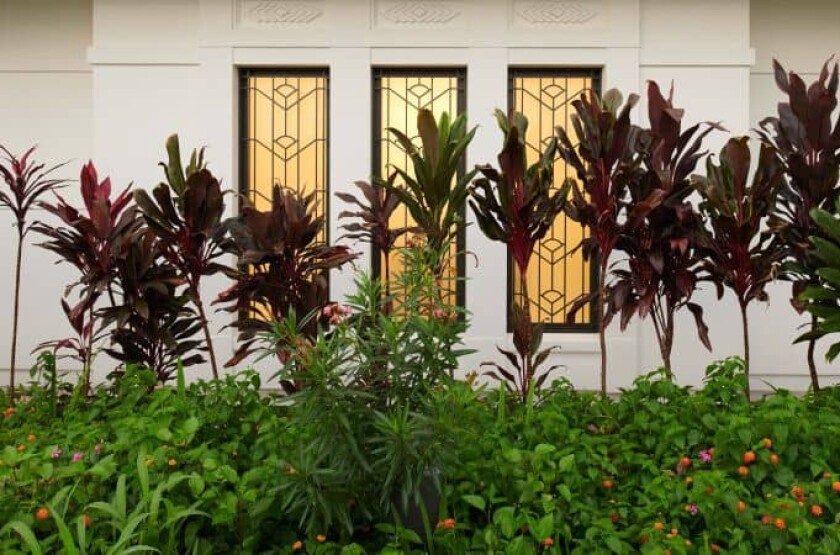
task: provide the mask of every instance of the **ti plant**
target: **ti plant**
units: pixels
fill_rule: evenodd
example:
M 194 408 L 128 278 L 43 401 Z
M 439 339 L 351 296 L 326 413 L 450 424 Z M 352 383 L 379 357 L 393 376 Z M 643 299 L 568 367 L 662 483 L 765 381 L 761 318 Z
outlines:
M 342 226 L 347 232 L 342 238 L 366 241 L 374 247 L 375 252 L 381 253 L 384 259 L 383 278 L 386 299 L 390 298 L 390 257 L 397 240 L 406 233 L 416 231 L 416 227 L 402 227 L 392 228 L 390 224 L 393 214 L 400 205 L 400 200 L 393 190 L 397 174 L 393 173 L 385 184 L 379 179 L 375 179 L 370 183 L 358 180 L 355 184 L 362 194 L 363 200 L 349 193 L 336 192 L 336 196 L 347 203 L 357 205 L 358 211 L 342 211 L 339 215 L 339 219 L 354 218 L 359 220 Z
M 201 281 L 203 277 L 221 273 L 231 276 L 232 270 L 217 261 L 232 248 L 221 221 L 225 207 L 220 183 L 205 167 L 202 151 L 193 151 L 188 166 L 184 169 L 181 162 L 178 135 L 172 135 L 167 141 L 168 163 L 162 163 L 167 183 L 161 183 L 153 190 L 153 198 L 144 190 L 135 191 L 134 197 L 148 227 L 159 239 L 159 248 L 163 257 L 176 268 L 186 281 L 190 301 L 197 309 L 214 378 L 218 379 L 218 370 L 212 338 L 201 292 Z
M 638 95 L 632 94 L 622 107 L 622 94 L 613 88 L 600 99 L 593 90 L 588 98 L 584 95 L 573 103 L 572 125 L 578 142 L 576 147 L 563 127 L 557 129 L 560 156 L 575 172 L 577 179 L 572 179 L 572 198 L 565 208 L 568 217 L 590 231 L 580 244 L 584 258 L 597 260 L 599 265 L 599 290 L 580 296 L 568 310 L 568 319 L 572 321 L 580 309 L 597 299 L 598 313 L 598 325 L 601 355 L 601 388 L 604 395 L 607 391 L 607 350 L 605 332 L 608 320 L 605 310 L 607 302 L 607 280 L 610 258 L 623 232 L 628 182 L 638 164 L 639 156 L 632 147 L 637 139 L 640 130 L 630 122 L 630 112 L 639 100 Z M 652 205 L 660 195 L 658 190 L 651 193 L 653 198 L 639 204 L 640 208 Z
M 762 231 L 762 225 L 775 208 L 776 200 L 784 181 L 783 169 L 774 149 L 766 144 L 762 145 L 752 182 L 748 183 L 751 158 L 747 137 L 731 138 L 720 152 L 718 165 L 709 157 L 706 166 L 706 176 L 693 176 L 694 185 L 703 198 L 699 208 L 711 226 L 712 234 L 701 234 L 698 248 L 704 256 L 702 264 L 711 282 L 718 286 L 718 295 L 722 294 L 721 285 L 730 288 L 738 299 L 742 319 L 745 369 L 747 380 L 746 394 L 749 398 L 750 347 L 747 305 L 754 300 L 768 301 L 765 285 L 775 278 L 776 271 L 785 256 L 781 243 L 772 240 L 772 234 Z
M 411 160 L 413 171 L 394 168 L 403 184 L 399 187 L 390 181 L 382 183 L 405 205 L 416 224 L 425 235 L 429 252 L 440 253 L 459 233 L 470 184 L 477 170 L 458 175 L 465 152 L 475 133 L 475 128 L 467 130 L 466 114 L 461 114 L 452 121 L 446 112 L 436 122 L 431 110 L 421 109 L 418 114 L 417 125 L 422 147 L 418 148 L 407 135 L 394 128 L 388 129 Z M 432 269 L 436 277 L 441 277 L 445 263 L 433 256 Z
M 116 305 L 100 310 L 105 325 L 115 324 L 110 341 L 118 347 L 106 349 L 108 354 L 128 365 L 140 364 L 154 372 L 159 382 L 163 383 L 174 377 L 179 364 L 185 367 L 205 361 L 203 356 L 195 351 L 201 347 L 201 341 L 192 337 L 200 331 L 201 324 L 187 305 L 189 298 L 177 290 L 185 280 L 174 265 L 170 264 L 161 251 L 164 247 L 154 233 L 147 229 L 140 229 L 127 236 L 114 265 L 113 275 L 118 292 Z
M 225 366 L 233 366 L 254 351 L 260 334 L 271 333 L 273 321 L 282 321 L 293 311 L 301 318 L 324 307 L 328 301 L 328 270 L 339 268 L 356 257 L 347 247 L 319 244 L 316 240 L 324 225 L 323 218 L 315 216 L 311 208 L 312 195 L 302 197 L 291 191 L 285 191 L 277 184 L 272 189 L 272 203 L 269 211 L 260 211 L 245 200 L 239 216 L 226 222 L 242 266 L 235 284 L 220 294 L 215 303 L 232 303 L 224 310 L 240 314 L 240 318 L 232 325 L 239 330 L 240 347 Z M 307 336 L 313 337 L 317 334 L 318 319 L 310 318 L 304 331 Z M 286 390 L 293 389 L 293 384 L 287 381 L 282 383 Z M 285 351 L 278 347 L 277 354 L 281 359 Z
M 9 384 L 9 399 L 13 406 L 15 402 L 15 379 L 21 280 L 22 256 L 25 238 L 32 225 L 28 221 L 29 210 L 38 202 L 39 197 L 47 192 L 63 186 L 63 181 L 50 176 L 59 166 L 48 167 L 29 159 L 36 147 L 31 148 L 18 157 L 14 155 L 4 147 L 0 146 L 4 159 L 0 160 L 0 174 L 9 191 L 0 190 L 0 205 L 8 208 L 12 213 L 17 231 L 17 249 L 15 267 L 15 280 Z
M 786 72 L 779 62 L 774 60 L 775 81 L 779 89 L 787 95 L 787 102 L 778 103 L 778 115 L 767 118 L 760 122 L 759 134 L 763 142 L 774 147 L 785 171 L 786 182 L 779 193 L 776 210 L 768 224 L 786 250 L 787 259 L 781 277 L 792 283 L 792 306 L 801 313 L 805 308 L 798 295 L 809 285 L 818 283 L 815 261 L 810 255 L 812 245 L 809 238 L 823 233 L 810 216 L 813 209 L 820 209 L 830 212 L 836 209 L 835 203 L 840 193 L 837 186 L 840 167 L 840 121 L 832 123 L 837 105 L 838 79 L 838 67 L 836 62 L 829 72 L 829 63 L 824 64 L 818 79 L 809 86 L 794 72 Z M 819 383 L 814 356 L 814 347 L 819 334 L 809 334 L 807 355 L 812 388 L 819 391 Z M 813 331 L 817 323 L 817 316 L 812 314 L 811 326 Z
M 87 311 L 90 326 L 95 316 L 95 305 L 102 294 L 107 294 L 112 305 L 115 304 L 113 285 L 115 259 L 127 244 L 126 237 L 131 237 L 142 223 L 136 216 L 135 208 L 129 206 L 131 198 L 130 186 L 113 198 L 110 178 L 99 181 L 95 167 L 91 162 L 82 167 L 80 178 L 80 190 L 85 209 L 81 212 L 70 205 L 58 194 L 56 204 L 40 202 L 39 206 L 57 217 L 65 225 L 57 227 L 37 221 L 33 229 L 48 239 L 39 245 L 59 255 L 61 261 L 72 263 L 80 273 L 80 279 L 68 287 L 68 291 L 77 285 L 81 286 L 80 299 L 67 314 L 75 330 L 78 326 L 78 311 Z M 85 393 L 89 390 L 90 370 L 93 342 L 97 334 L 92 331 L 84 335 L 88 342 L 84 350 L 87 355 L 83 368 L 83 385 Z
M 671 357 L 675 328 L 675 313 L 686 307 L 694 316 L 699 338 L 706 348 L 712 350 L 701 306 L 690 301 L 701 275 L 700 257 L 696 251 L 697 236 L 705 231 L 700 216 L 687 198 L 693 191 L 689 178 L 703 154 L 700 150 L 703 138 L 719 125 L 713 124 L 695 124 L 682 132 L 682 119 L 684 111 L 673 106 L 673 89 L 666 99 L 655 82 L 650 82 L 648 89 L 648 107 L 650 128 L 642 131 L 635 146 L 643 159 L 640 171 L 629 181 L 630 203 L 627 208 L 626 228 L 616 246 L 628 256 L 628 267 L 614 270 L 615 281 L 610 284 L 609 315 L 621 313 L 621 326 L 623 330 L 634 314 L 642 318 L 651 315 L 667 376 L 671 377 Z
M 502 111 L 496 110 L 496 119 L 504 135 L 504 147 L 498 156 L 499 170 L 488 166 L 478 167 L 481 174 L 470 190 L 470 204 L 480 228 L 489 239 L 504 243 L 515 263 L 519 276 L 521 307 L 514 302 L 512 312 L 515 353 L 499 348 L 500 352 L 510 360 L 516 370 L 509 371 L 496 364 L 490 363 L 497 370 L 488 374 L 502 382 L 503 377 L 509 389 L 516 392 L 524 402 L 529 398 L 532 388 L 539 388 L 547 377 L 547 373 L 538 376 L 539 368 L 552 350 L 539 351 L 542 335 L 541 327 L 532 323 L 527 285 L 528 266 L 536 244 L 549 230 L 558 214 L 562 212 L 566 204 L 569 188 L 568 182 L 557 190 L 552 191 L 553 172 L 557 143 L 551 140 L 540 157 L 533 165 L 527 166 L 525 140 L 528 122 L 523 114 L 515 112 L 510 119 Z
M 799 301 L 805 303 L 806 308 L 817 320 L 816 326 L 798 338 L 796 342 L 809 341 L 840 332 L 840 220 L 838 216 L 840 204 L 831 211 L 820 209 L 813 209 L 810 215 L 820 234 L 811 237 L 813 248 L 811 252 L 812 260 L 819 283 L 812 283 L 800 294 Z M 831 363 L 840 353 L 840 341 L 831 344 L 826 354 L 826 359 Z

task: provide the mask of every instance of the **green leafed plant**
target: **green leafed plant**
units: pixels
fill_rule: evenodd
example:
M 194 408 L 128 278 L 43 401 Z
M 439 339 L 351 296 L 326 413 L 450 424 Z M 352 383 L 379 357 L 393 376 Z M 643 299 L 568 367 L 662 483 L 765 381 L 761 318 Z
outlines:
M 323 218 L 315 216 L 311 208 L 313 196 L 302 196 L 275 185 L 272 191 L 272 203 L 269 211 L 260 211 L 245 200 L 239 216 L 225 223 L 231 234 L 242 268 L 238 274 L 236 283 L 218 296 L 217 303 L 231 303 L 224 310 L 241 315 L 233 325 L 239 330 L 240 347 L 225 366 L 235 365 L 254 350 L 254 343 L 259 339 L 258 334 L 272 331 L 272 321 L 282 321 L 293 311 L 301 317 L 322 309 L 328 302 L 328 271 L 342 266 L 356 257 L 346 246 L 319 244 L 316 240 L 324 224 Z M 307 336 L 314 337 L 317 331 L 318 318 L 311 318 L 305 330 Z M 288 388 L 293 384 L 284 382 L 284 386 Z M 283 359 L 281 349 L 277 354 Z
M 825 62 L 817 80 L 808 86 L 796 72 L 787 72 L 777 60 L 773 61 L 776 86 L 787 95 L 787 101 L 778 103 L 778 115 L 766 118 L 760 122 L 759 134 L 763 142 L 774 147 L 783 166 L 787 180 L 779 194 L 776 209 L 768 224 L 786 249 L 787 261 L 780 277 L 793 283 L 791 304 L 800 313 L 806 308 L 799 299 L 799 294 L 810 284 L 816 284 L 819 280 L 810 253 L 812 246 L 809 238 L 822 232 L 809 215 L 814 208 L 833 212 L 840 190 L 837 185 L 840 172 L 840 125 L 834 113 L 837 106 L 838 78 L 838 65 Z M 819 383 L 814 356 L 815 342 L 820 334 L 810 334 L 808 341 L 808 364 L 813 390 L 819 390 Z M 812 314 L 812 328 L 816 327 L 817 317 Z
M 418 148 L 409 137 L 399 130 L 392 128 L 388 129 L 411 160 L 412 172 L 399 168 L 394 169 L 402 183 L 394 184 L 389 181 L 383 183 L 405 205 L 416 224 L 425 235 L 430 253 L 440 252 L 458 235 L 462 219 L 462 214 L 467 200 L 469 185 L 477 170 L 458 175 L 467 148 L 475 133 L 475 128 L 468 130 L 466 114 L 461 114 L 453 120 L 446 112 L 436 122 L 431 110 L 421 109 L 418 114 L 417 125 L 422 145 Z M 435 259 L 432 269 L 438 277 L 443 273 L 443 262 Z
M 515 264 L 519 276 L 521 307 L 516 302 L 512 303 L 515 353 L 499 348 L 500 352 L 512 363 L 514 369 L 508 370 L 494 363 L 485 363 L 495 368 L 489 375 L 503 382 L 524 401 L 528 399 L 532 388 L 539 388 L 548 376 L 547 372 L 539 376 L 539 368 L 550 354 L 551 349 L 540 351 L 542 332 L 539 325 L 532 324 L 527 286 L 529 263 L 537 242 L 543 238 L 565 206 L 570 185 L 566 183 L 557 190 L 552 191 L 554 161 L 558 144 L 551 140 L 537 162 L 527 165 L 525 143 L 528 121 L 522 113 L 513 114 L 510 119 L 502 111 L 496 110 L 497 122 L 504 135 L 504 147 L 498 156 L 499 170 L 488 166 L 479 166 L 482 177 L 476 179 L 471 191 L 470 205 L 481 229 L 488 238 L 504 243 Z
M 749 331 L 747 310 L 749 303 L 755 300 L 768 301 L 765 285 L 775 278 L 776 272 L 785 255 L 783 248 L 762 226 L 775 208 L 777 196 L 784 182 L 783 169 L 774 149 L 766 144 L 762 146 L 751 184 L 749 178 L 751 157 L 747 137 L 731 138 L 720 152 L 718 165 L 709 157 L 706 166 L 706 176 L 693 176 L 693 184 L 703 197 L 700 208 L 711 226 L 712 233 L 699 235 L 698 247 L 703 257 L 702 264 L 711 282 L 718 286 L 718 296 L 722 295 L 721 285 L 730 288 L 737 298 L 742 318 L 745 370 L 748 381 L 750 365 Z
M 63 180 L 52 178 L 51 174 L 61 166 L 48 167 L 29 159 L 35 149 L 34 146 L 18 157 L 14 155 L 5 148 L 0 146 L 4 159 L 0 161 L 0 176 L 9 190 L 0 190 L 0 205 L 8 208 L 12 213 L 17 231 L 17 249 L 15 265 L 15 284 L 12 320 L 11 360 L 9 370 L 9 392 L 11 405 L 15 403 L 15 377 L 20 298 L 22 257 L 25 238 L 33 224 L 27 222 L 29 211 L 43 194 L 63 186 Z
M 218 370 L 212 338 L 201 292 L 201 282 L 203 277 L 221 273 L 230 275 L 233 271 L 218 261 L 231 247 L 230 240 L 226 235 L 222 222 L 225 206 L 219 181 L 205 168 L 203 150 L 193 151 L 188 166 L 184 170 L 180 158 L 180 148 L 177 134 L 167 140 L 168 163 L 162 163 L 167 182 L 159 184 L 153 191 L 153 198 L 144 190 L 135 191 L 134 198 L 150 230 L 157 236 L 161 255 L 176 268 L 186 282 L 190 301 L 197 309 L 214 378 L 218 378 Z
M 610 259 L 624 229 L 629 181 L 633 176 L 640 157 L 634 148 L 640 130 L 630 122 L 630 112 L 639 100 L 638 95 L 632 94 L 622 107 L 622 94 L 613 88 L 600 99 L 593 90 L 588 99 L 585 94 L 573 102 L 572 124 L 578 144 L 574 144 L 563 127 L 557 127 L 560 157 L 575 170 L 576 178 L 571 180 L 573 196 L 565 208 L 568 217 L 590 231 L 581 242 L 583 258 L 596 260 L 599 265 L 599 283 L 598 290 L 585 295 L 575 301 L 568 311 L 568 320 L 572 321 L 580 309 L 597 299 L 599 333 L 601 356 L 601 388 L 604 395 L 607 390 L 607 350 L 605 332 L 608 318 L 605 312 L 607 300 L 607 281 Z M 660 194 L 658 190 L 651 193 L 654 198 L 638 203 L 639 207 L 649 206 Z

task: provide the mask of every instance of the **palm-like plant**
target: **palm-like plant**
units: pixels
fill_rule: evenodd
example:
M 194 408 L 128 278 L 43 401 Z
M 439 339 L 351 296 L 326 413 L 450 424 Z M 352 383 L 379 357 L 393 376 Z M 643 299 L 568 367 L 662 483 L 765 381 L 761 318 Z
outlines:
M 807 307 L 799 298 L 800 293 L 809 285 L 818 283 L 816 260 L 811 255 L 812 245 L 810 238 L 823 233 L 810 216 L 813 209 L 819 209 L 832 212 L 840 192 L 837 179 L 840 174 L 840 120 L 831 125 L 837 105 L 838 79 L 838 67 L 836 62 L 830 72 L 828 61 L 823 67 L 817 80 L 809 86 L 794 72 L 787 72 L 775 59 L 773 63 L 776 85 L 789 99 L 778 104 L 778 115 L 764 119 L 760 124 L 759 134 L 763 142 L 774 147 L 784 168 L 787 181 L 779 193 L 776 210 L 770 219 L 769 226 L 786 249 L 787 260 L 780 277 L 792 282 L 792 305 L 800 313 Z M 815 391 L 820 388 L 814 358 L 814 347 L 819 334 L 810 334 L 808 341 L 808 363 L 812 386 Z M 811 327 L 814 331 L 817 323 L 817 316 L 812 314 Z
M 201 281 L 203 277 L 219 273 L 232 274 L 232 270 L 217 260 L 232 248 L 230 240 L 226 235 L 222 220 L 225 207 L 220 183 L 205 167 L 202 151 L 193 151 L 186 170 L 182 167 L 178 137 L 174 135 L 167 139 L 168 163 L 162 163 L 167 182 L 159 184 L 153 191 L 154 200 L 146 191 L 140 190 L 134 192 L 135 201 L 142 212 L 148 228 L 158 237 L 160 253 L 176 268 L 186 281 L 190 300 L 197 309 L 214 378 L 218 378 L 218 370 L 212 339 L 201 293 Z
M 439 253 L 458 235 L 470 184 L 477 170 L 458 175 L 464 154 L 475 133 L 475 128 L 468 130 L 466 114 L 461 114 L 452 121 L 446 112 L 436 122 L 431 110 L 421 109 L 418 113 L 417 125 L 422 145 L 419 149 L 403 132 L 393 128 L 388 129 L 410 158 L 413 170 L 412 174 L 401 168 L 394 168 L 402 183 L 398 185 L 392 181 L 382 182 L 406 207 L 416 224 L 426 236 L 428 252 Z M 444 268 L 443 260 L 434 260 L 432 270 L 440 278 Z
M 693 184 L 703 197 L 700 208 L 710 224 L 712 233 L 700 235 L 699 249 L 703 257 L 702 265 L 713 284 L 720 286 L 729 287 L 737 297 L 742 318 L 745 366 L 747 378 L 747 397 L 749 390 L 750 351 L 747 306 L 754 300 L 766 301 L 768 297 L 764 287 L 775 277 L 777 268 L 786 255 L 779 241 L 772 241 L 772 235 L 762 230 L 762 224 L 775 208 L 777 196 L 784 182 L 783 168 L 773 148 L 765 144 L 761 149 L 752 182 L 748 183 L 751 158 L 747 137 L 730 139 L 720 152 L 718 165 L 710 157 L 707 161 L 706 176 L 693 176 Z
M 470 204 L 480 228 L 489 239 L 504 243 L 516 266 L 519 276 L 521 307 L 514 303 L 512 313 L 515 353 L 499 348 L 513 366 L 512 371 L 490 362 L 496 370 L 489 375 L 505 382 L 509 389 L 516 391 L 523 401 L 527 400 L 532 388 L 538 388 L 549 374 L 536 375 L 552 349 L 540 350 L 542 331 L 540 326 L 532 324 L 527 286 L 528 266 L 536 244 L 544 237 L 565 206 L 570 185 L 566 183 L 558 190 L 552 192 L 553 170 L 557 146 L 554 140 L 550 141 L 540 158 L 533 165 L 527 166 L 525 140 L 528 122 L 523 114 L 515 113 L 509 119 L 502 111 L 496 110 L 497 122 L 504 135 L 504 146 L 498 157 L 499 171 L 489 165 L 478 167 L 482 177 L 476 179 L 470 191 Z
M 259 339 L 258 334 L 272 332 L 272 322 L 285 320 L 292 311 L 302 318 L 323 307 L 328 301 L 328 271 L 342 266 L 356 257 L 347 247 L 318 244 L 316 239 L 324 224 L 323 218 L 314 216 L 311 207 L 313 195 L 301 196 L 275 185 L 272 191 L 272 205 L 269 211 L 259 211 L 246 200 L 239 217 L 226 221 L 226 226 L 230 232 L 242 267 L 235 284 L 220 294 L 215 303 L 231 303 L 225 310 L 242 315 L 233 325 L 239 330 L 240 347 L 225 366 L 233 366 L 255 350 L 254 345 Z M 304 331 L 307 336 L 314 337 L 317 331 L 317 318 L 310 318 Z M 284 383 L 284 387 L 289 388 L 294 384 Z M 278 348 L 278 356 L 282 356 L 282 350 Z
M 560 157 L 575 170 L 577 179 L 571 181 L 573 195 L 565 210 L 568 217 L 590 231 L 581 244 L 584 259 L 596 259 L 599 263 L 599 285 L 597 291 L 582 296 L 568 309 L 568 320 L 573 321 L 578 310 L 597 298 L 598 310 L 598 322 L 601 356 L 601 392 L 607 394 L 607 354 L 605 332 L 609 318 L 605 312 L 607 296 L 607 277 L 610 258 L 623 231 L 628 192 L 628 184 L 640 158 L 633 147 L 640 130 L 630 122 L 630 112 L 638 101 L 638 95 L 632 94 L 622 107 L 622 94 L 614 89 L 607 92 L 601 100 L 593 90 L 588 98 L 584 95 L 573 103 L 574 111 L 572 123 L 579 144 L 575 147 L 564 127 L 557 127 Z M 660 194 L 654 191 L 654 200 Z
M 36 147 L 31 148 L 18 157 L 14 155 L 5 148 L 0 146 L 4 159 L 0 161 L 0 174 L 9 191 L 0 190 L 0 205 L 10 209 L 14 218 L 18 237 L 15 270 L 15 280 L 14 303 L 12 321 L 12 334 L 9 391 L 10 404 L 14 405 L 15 395 L 16 352 L 18 331 L 22 260 L 22 256 L 25 238 L 32 225 L 27 222 L 29 211 L 38 201 L 39 197 L 49 191 L 63 186 L 63 180 L 51 178 L 51 174 L 61 165 L 48 168 L 43 164 L 36 163 L 29 159 Z

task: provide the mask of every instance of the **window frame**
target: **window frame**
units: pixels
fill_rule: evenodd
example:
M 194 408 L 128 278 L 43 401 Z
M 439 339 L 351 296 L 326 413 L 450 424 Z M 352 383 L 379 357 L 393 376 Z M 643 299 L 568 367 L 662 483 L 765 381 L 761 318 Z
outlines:
M 532 66 L 510 65 L 507 69 L 507 101 L 508 113 L 513 113 L 515 102 L 515 80 L 519 77 L 590 77 L 592 81 L 592 89 L 600 95 L 603 84 L 603 67 L 594 66 L 590 67 L 577 66 Z M 599 321 L 602 316 L 598 306 L 598 299 L 594 297 L 590 303 L 590 317 L 589 322 L 581 324 L 542 323 L 543 331 L 547 333 L 564 333 L 585 334 L 596 333 L 599 328 Z M 514 263 L 511 256 L 507 256 L 507 272 L 506 301 L 507 323 L 506 328 L 508 333 L 513 332 L 513 326 L 512 307 L 514 295 Z M 597 254 L 588 260 L 590 267 L 589 292 L 597 291 L 599 282 L 599 258 Z M 557 217 L 566 217 L 564 213 Z
M 387 66 L 372 65 L 371 70 L 371 175 L 382 178 L 380 173 L 382 162 L 380 144 L 383 139 L 381 100 L 382 87 L 381 82 L 382 77 L 399 76 L 411 77 L 438 76 L 455 77 L 457 86 L 456 104 L 458 113 L 450 116 L 466 113 L 467 105 L 467 66 L 463 65 L 430 66 L 426 65 L 416 66 L 409 65 Z M 456 267 L 455 292 L 456 306 L 466 309 L 466 204 L 461 211 L 460 215 L 464 223 L 456 236 Z M 381 251 L 373 245 L 371 251 L 371 274 L 377 279 L 381 277 Z M 466 160 L 469 153 L 469 148 L 458 166 L 458 177 L 465 175 L 467 170 Z

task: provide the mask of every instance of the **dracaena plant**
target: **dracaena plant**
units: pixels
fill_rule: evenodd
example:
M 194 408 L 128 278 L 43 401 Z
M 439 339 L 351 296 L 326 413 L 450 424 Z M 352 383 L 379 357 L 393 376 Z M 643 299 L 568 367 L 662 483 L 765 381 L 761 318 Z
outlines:
M 173 377 L 179 364 L 186 367 L 203 361 L 201 341 L 193 337 L 202 329 L 200 321 L 189 307 L 190 296 L 180 291 L 186 279 L 178 275 L 179 271 L 163 254 L 163 245 L 153 232 L 147 229 L 139 229 L 124 236 L 114 263 L 113 273 L 117 303 L 99 311 L 105 326 L 113 324 L 114 328 L 110 338 L 113 347 L 105 349 L 108 354 L 128 365 L 139 364 L 154 372 L 159 382 L 164 383 Z
M 811 210 L 818 209 L 833 212 L 840 190 L 837 186 L 840 167 L 840 120 L 834 123 L 838 86 L 838 68 L 836 63 L 829 70 L 829 63 L 824 64 L 818 79 L 809 86 L 794 72 L 787 72 L 776 59 L 773 63 L 776 85 L 787 97 L 787 101 L 778 103 L 778 115 L 766 118 L 760 122 L 759 134 L 763 142 L 774 147 L 785 170 L 786 182 L 779 193 L 775 212 L 768 223 L 786 250 L 787 262 L 780 277 L 792 283 L 792 305 L 800 313 L 806 308 L 798 296 L 807 286 L 818 282 L 815 261 L 810 254 L 812 247 L 809 237 L 819 236 L 822 231 L 811 218 Z M 815 391 L 820 388 L 814 358 L 814 349 L 818 334 L 811 334 L 808 340 L 807 358 L 812 387 Z M 811 327 L 816 327 L 817 316 L 812 314 Z
M 607 295 L 606 289 L 610 258 L 624 229 L 629 180 L 633 178 L 640 157 L 633 147 L 640 130 L 630 122 L 630 112 L 638 101 L 638 95 L 632 94 L 622 107 L 622 94 L 613 88 L 601 98 L 593 91 L 573 102 L 572 125 L 578 144 L 574 144 L 567 131 L 562 126 L 557 129 L 560 156 L 575 172 L 576 179 L 572 179 L 572 197 L 566 208 L 566 215 L 589 231 L 581 242 L 582 253 L 585 260 L 597 260 L 599 267 L 599 281 L 598 290 L 583 295 L 572 303 L 568 311 L 568 318 L 571 323 L 580 309 L 596 300 L 598 308 L 598 323 L 601 357 L 601 388 L 604 395 L 607 390 L 607 350 L 605 332 L 608 319 L 605 314 Z M 655 200 L 660 193 L 653 192 Z M 643 202 L 640 207 L 651 205 Z
M 15 282 L 12 324 L 11 356 L 9 382 L 9 399 L 13 406 L 15 402 L 15 387 L 16 357 L 20 300 L 22 257 L 25 239 L 32 226 L 28 221 L 29 210 L 34 207 L 42 195 L 63 186 L 63 180 L 53 178 L 52 173 L 61 166 L 47 167 L 29 158 L 36 148 L 31 148 L 18 157 L 13 154 L 4 147 L 0 146 L 3 157 L 0 161 L 0 174 L 8 190 L 0 189 L 0 206 L 4 206 L 11 210 L 17 232 L 17 246 L 15 268 Z
M 624 231 L 616 246 L 627 256 L 627 266 L 613 270 L 614 280 L 610 283 L 607 316 L 621 315 L 621 329 L 625 328 L 634 314 L 642 318 L 651 316 L 667 376 L 671 376 L 671 354 L 675 329 L 675 314 L 682 309 L 688 309 L 694 317 L 699 338 L 705 347 L 712 350 L 701 306 L 690 301 L 702 274 L 701 258 L 696 250 L 697 236 L 705 232 L 701 216 L 687 198 L 693 190 L 689 178 L 704 153 L 700 151 L 704 137 L 718 126 L 714 124 L 696 124 L 682 131 L 683 110 L 673 106 L 673 88 L 666 99 L 655 82 L 650 82 L 648 88 L 648 111 L 650 127 L 641 131 L 635 145 L 641 157 L 641 170 L 628 182 L 630 197 Z
M 80 272 L 80 278 L 66 289 L 65 295 L 69 295 L 74 287 L 80 286 L 79 300 L 75 307 L 85 307 L 91 322 L 95 317 L 96 303 L 106 293 L 111 304 L 115 303 L 113 285 L 115 259 L 126 244 L 124 238 L 133 234 L 142 224 L 133 206 L 129 206 L 131 199 L 130 186 L 112 198 L 112 187 L 109 177 L 100 182 L 93 162 L 83 166 L 80 176 L 80 190 L 84 208 L 80 211 L 69 204 L 57 193 L 55 203 L 39 202 L 39 206 L 58 218 L 63 225 L 55 226 L 40 222 L 33 225 L 35 231 L 45 236 L 46 240 L 39 245 L 57 254 L 62 262 L 68 262 Z M 83 385 L 85 393 L 89 390 L 90 370 L 90 355 L 93 351 L 93 342 L 97 334 L 92 331 L 84 335 L 88 342 L 86 349 L 88 356 L 87 363 L 83 368 Z M 71 317 L 71 323 L 76 329 L 75 317 Z
M 513 369 L 506 369 L 496 363 L 485 363 L 496 369 L 488 374 L 505 383 L 509 390 L 516 391 L 524 402 L 529 398 L 532 388 L 539 388 L 548 376 L 548 372 L 540 373 L 540 368 L 552 349 L 539 350 L 542 337 L 541 327 L 532 322 L 527 284 L 528 267 L 537 242 L 543 238 L 565 206 L 570 185 L 566 184 L 556 190 L 552 190 L 553 171 L 557 145 L 554 140 L 550 141 L 538 160 L 529 166 L 527 162 L 525 140 L 528 122 L 523 114 L 515 113 L 509 119 L 502 111 L 496 110 L 497 122 L 504 135 L 503 149 L 498 156 L 499 170 L 488 165 L 477 168 L 481 174 L 470 190 L 470 204 L 480 228 L 489 239 L 505 243 L 519 275 L 521 307 L 515 302 L 512 307 L 513 334 L 516 353 L 499 348 L 500 352 L 511 362 Z
M 816 325 L 806 333 L 797 338 L 797 342 L 816 340 L 827 335 L 834 335 L 840 332 L 840 220 L 838 216 L 840 205 L 835 205 L 834 210 L 814 209 L 809 213 L 816 228 L 821 233 L 810 238 L 813 248 L 810 254 L 810 262 L 816 269 L 815 274 L 819 281 L 808 285 L 798 299 L 816 319 Z M 826 359 L 831 363 L 840 353 L 840 342 L 834 342 L 826 352 Z
M 391 218 L 400 204 L 400 200 L 393 190 L 397 173 L 392 173 L 385 185 L 380 178 L 375 178 L 370 183 L 362 181 L 354 182 L 364 198 L 360 198 L 348 193 L 337 192 L 336 196 L 347 203 L 356 205 L 358 209 L 353 211 L 347 210 L 339 214 L 340 219 L 353 218 L 359 220 L 342 225 L 345 232 L 343 238 L 365 241 L 372 245 L 383 257 L 383 279 L 386 299 L 390 297 L 390 257 L 397 240 L 406 233 L 418 231 L 416 227 L 391 227 Z
M 202 277 L 223 273 L 231 276 L 232 270 L 219 262 L 220 258 L 232 249 L 222 222 L 225 206 L 220 183 L 204 165 L 203 150 L 193 151 L 187 168 L 182 166 L 178 136 L 173 134 L 167 141 L 168 163 L 162 163 L 167 183 L 160 183 L 153 191 L 152 197 L 144 190 L 135 191 L 134 197 L 148 227 L 158 237 L 160 254 L 176 268 L 187 284 L 189 300 L 196 308 L 214 378 L 219 378 L 215 353 L 201 292 Z
M 706 165 L 706 176 L 693 176 L 693 184 L 703 197 L 699 207 L 711 227 L 711 233 L 699 235 L 699 250 L 703 256 L 702 265 L 712 283 L 731 289 L 738 301 L 742 319 L 745 368 L 747 379 L 747 397 L 749 393 L 750 347 L 749 338 L 748 305 L 754 300 L 767 301 L 766 285 L 773 280 L 784 255 L 783 245 L 773 240 L 771 234 L 761 229 L 775 207 L 776 199 L 784 180 L 783 169 L 773 148 L 767 145 L 762 145 L 751 183 L 749 179 L 751 156 L 747 137 L 731 138 L 720 152 L 717 165 L 710 156 Z
M 383 183 L 406 207 L 417 226 L 425 236 L 429 253 L 440 253 L 458 235 L 462 220 L 462 214 L 467 200 L 469 185 L 475 174 L 475 170 L 458 175 L 465 152 L 475 133 L 475 128 L 468 130 L 466 114 L 460 114 L 454 120 L 444 112 L 438 122 L 430 110 L 422 109 L 418 112 L 417 126 L 422 146 L 418 148 L 409 137 L 399 130 L 392 128 L 388 130 L 411 160 L 411 171 L 400 168 L 393 168 L 402 183 L 388 182 Z M 441 277 L 446 261 L 431 257 L 431 269 L 437 277 Z
M 258 210 L 245 199 L 239 216 L 226 222 L 242 267 L 235 284 L 220 294 L 215 303 L 229 303 L 225 310 L 240 314 L 240 318 L 232 325 L 239 330 L 240 347 L 225 366 L 232 366 L 254 351 L 261 334 L 271 333 L 273 321 L 283 321 L 293 310 L 300 319 L 324 307 L 328 301 L 328 271 L 340 267 L 356 257 L 346 246 L 320 244 L 316 240 L 324 225 L 323 217 L 315 217 L 311 206 L 313 195 L 301 196 L 292 191 L 284 191 L 278 184 L 272 188 L 271 208 L 267 211 Z M 303 332 L 309 337 L 314 337 L 317 332 L 318 318 L 310 318 Z M 288 390 L 295 386 L 290 380 L 281 384 Z M 278 356 L 283 357 L 284 349 L 278 345 Z

